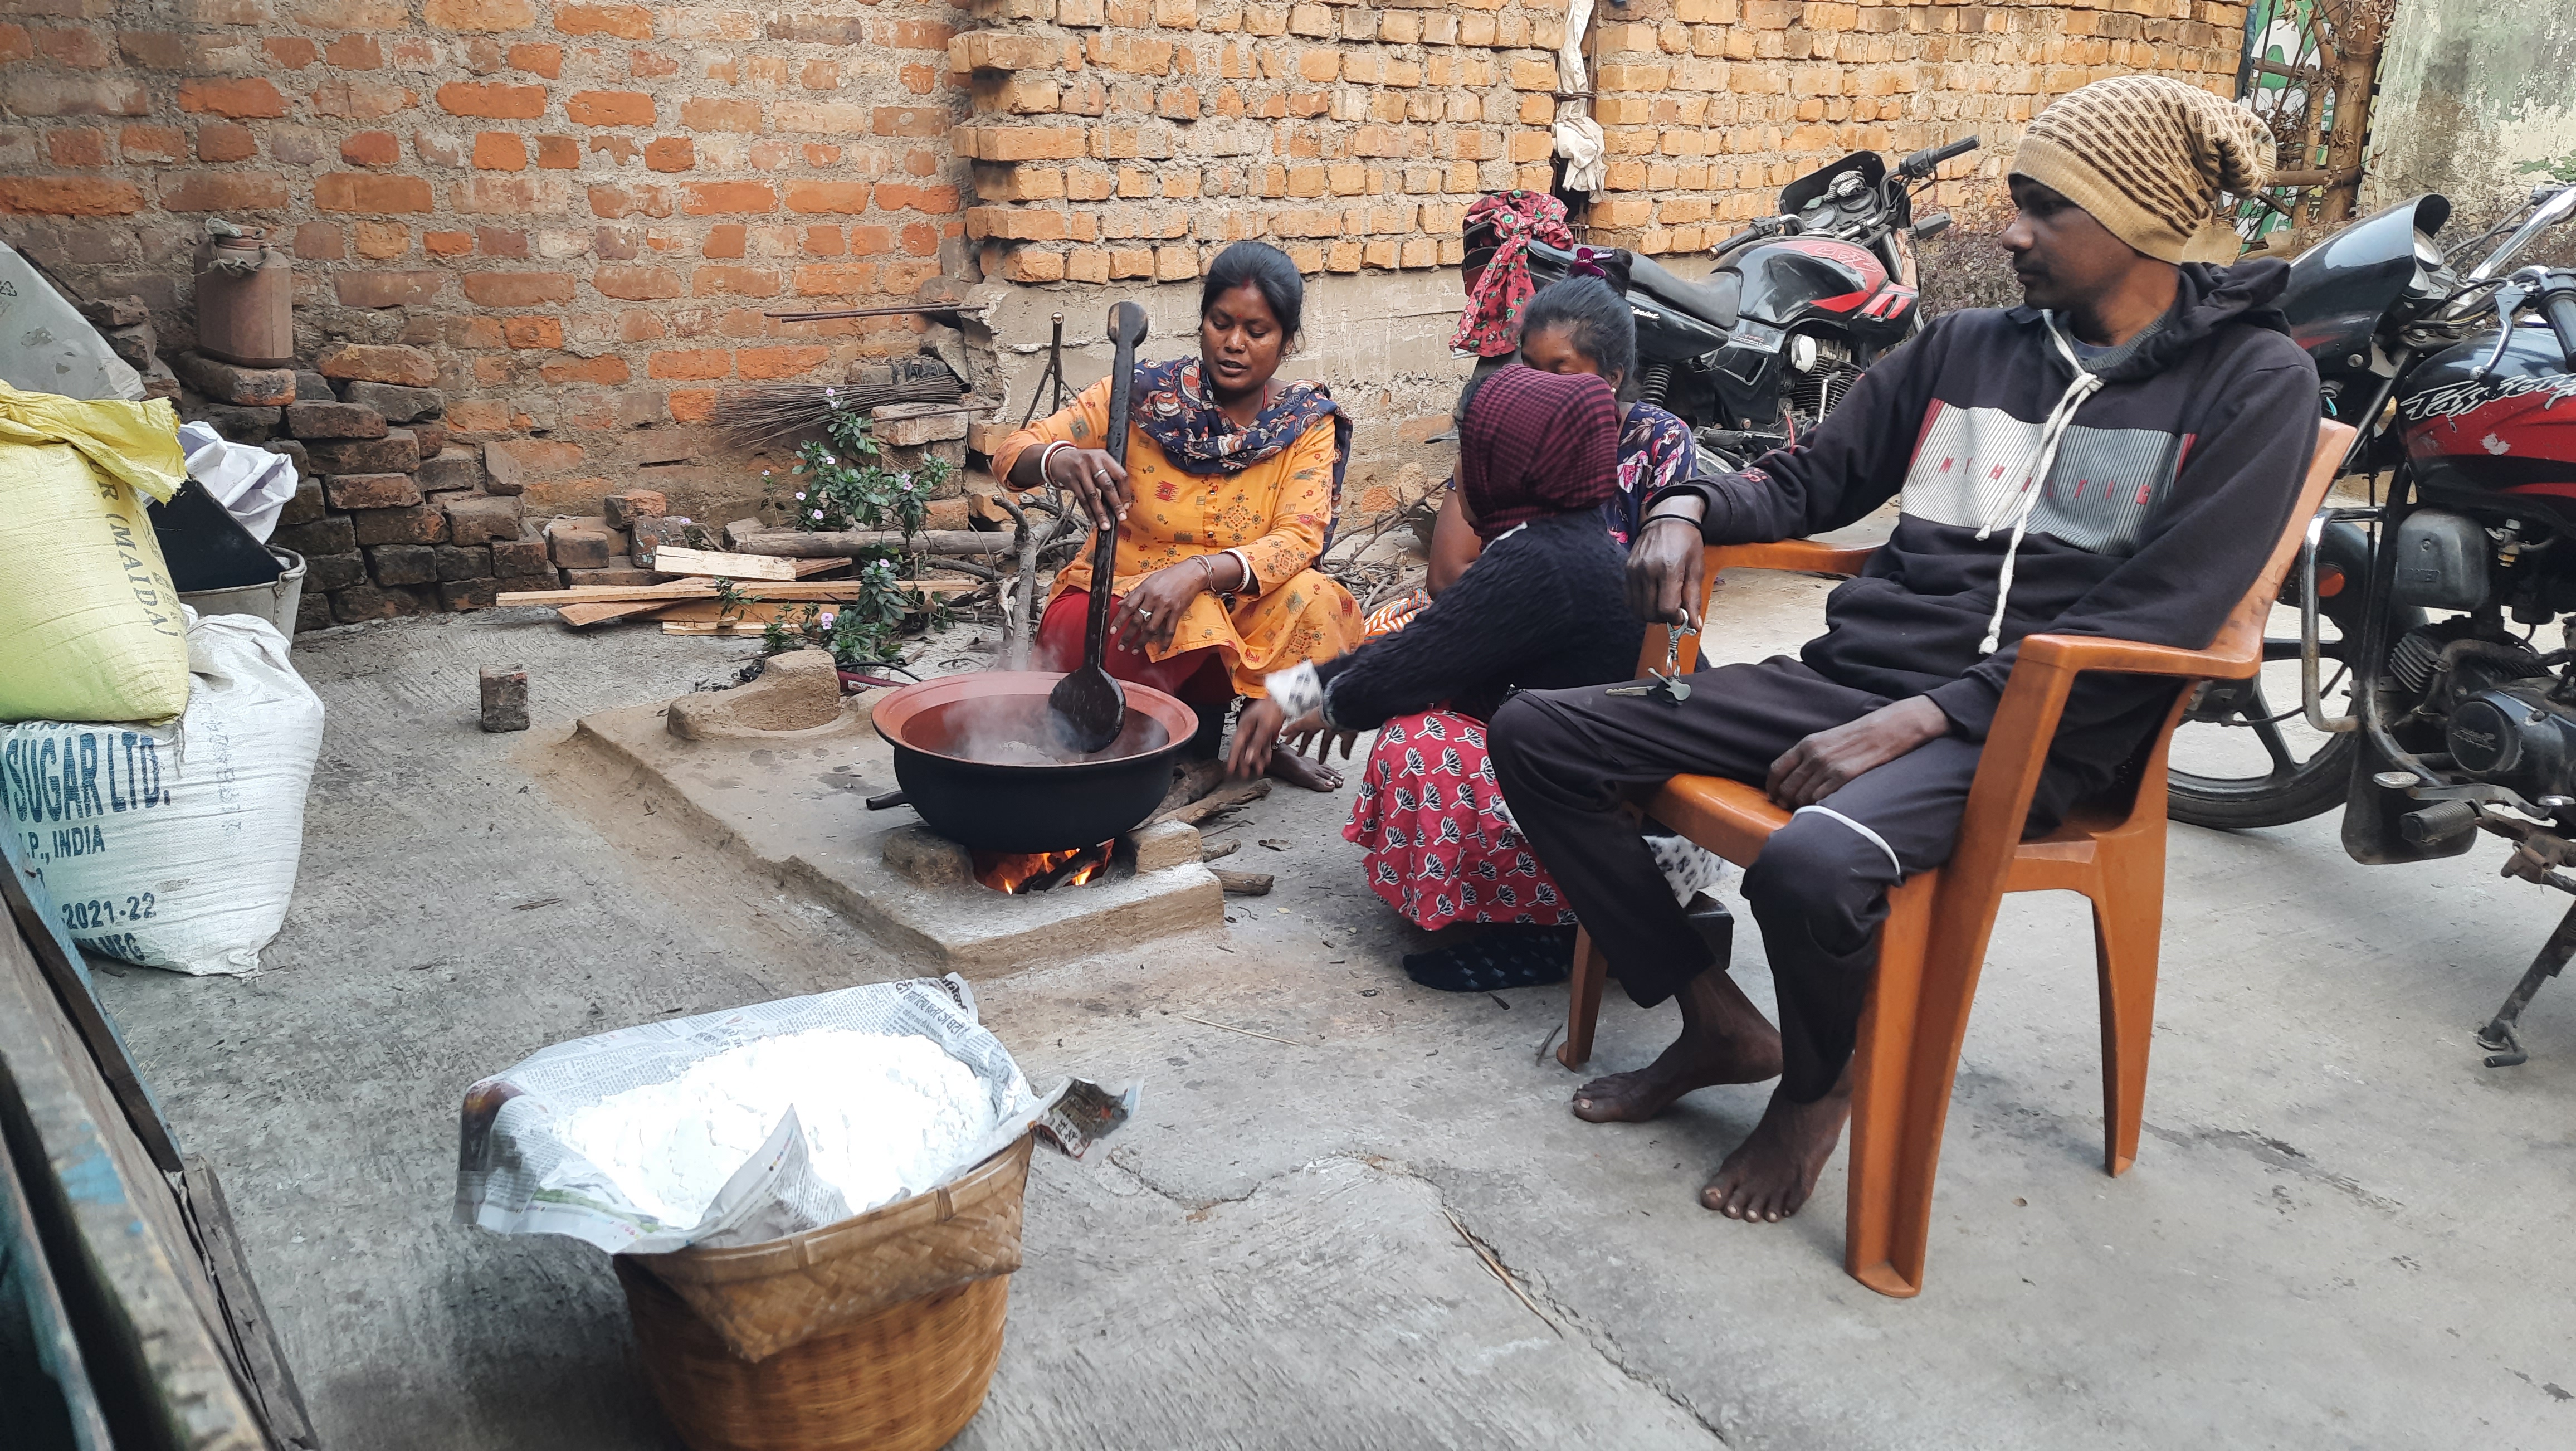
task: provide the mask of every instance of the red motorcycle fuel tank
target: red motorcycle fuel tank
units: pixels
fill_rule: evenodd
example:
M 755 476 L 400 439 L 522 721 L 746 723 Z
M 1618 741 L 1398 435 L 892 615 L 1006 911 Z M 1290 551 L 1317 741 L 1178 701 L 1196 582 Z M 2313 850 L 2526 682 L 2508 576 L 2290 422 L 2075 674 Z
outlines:
M 1739 315 L 1787 330 L 1812 319 L 1827 318 L 1848 329 L 1863 348 L 1875 350 L 1902 340 L 1914 322 L 1915 291 L 1893 282 L 1881 260 L 1866 247 L 1832 238 L 1800 236 L 1765 240 L 1730 255 L 1721 267 L 1740 273 Z
M 2480 376 L 2479 369 L 2495 351 L 2497 335 L 2493 330 L 2468 339 L 2420 364 L 2397 399 L 2405 448 L 2415 467 L 2418 494 L 2427 500 L 2529 508 L 2566 527 L 2576 527 L 2576 381 L 2553 333 L 2544 326 L 2518 326 L 2496 367 Z

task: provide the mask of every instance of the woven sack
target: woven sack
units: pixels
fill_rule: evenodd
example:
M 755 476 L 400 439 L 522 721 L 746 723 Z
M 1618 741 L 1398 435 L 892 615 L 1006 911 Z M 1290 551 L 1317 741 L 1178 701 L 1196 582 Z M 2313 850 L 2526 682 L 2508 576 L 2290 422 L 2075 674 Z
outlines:
M 690 1307 L 742 1360 L 757 1363 L 804 1341 L 901 1304 L 976 1280 L 1008 1275 L 1020 1267 L 1023 1198 L 1033 1139 L 1027 1134 L 940 1189 L 897 1201 L 841 1222 L 759 1245 L 618 1256 L 649 1272 Z
M 186 479 L 175 411 L 168 402 L 81 401 L 0 385 L 0 721 L 151 722 L 176 718 L 189 703 L 189 661 L 181 607 L 146 509 L 147 501 L 167 500 Z

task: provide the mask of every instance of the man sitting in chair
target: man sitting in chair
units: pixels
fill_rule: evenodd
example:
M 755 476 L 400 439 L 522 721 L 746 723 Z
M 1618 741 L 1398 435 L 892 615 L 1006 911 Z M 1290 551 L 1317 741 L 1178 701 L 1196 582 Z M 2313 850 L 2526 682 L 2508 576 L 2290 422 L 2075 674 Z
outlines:
M 2008 178 L 2016 214 L 2001 239 L 2026 295 L 2021 308 L 1951 313 L 1872 367 L 1820 428 L 1737 473 L 1675 485 L 1652 498 L 1629 567 L 1630 600 L 1646 618 L 1686 622 L 1701 593 L 1702 544 L 1769 542 L 1848 526 L 1902 491 L 1895 533 L 1828 601 L 1825 633 L 1789 657 L 1694 674 L 1685 699 L 1584 689 L 1521 693 L 1492 720 L 1492 758 L 1517 820 L 1634 1002 L 1679 1001 L 1682 1033 L 1650 1066 L 1584 1084 L 1572 1109 L 1590 1122 L 1644 1121 L 1701 1086 L 1780 1080 L 1758 1125 L 1701 1190 L 1702 1204 L 1734 1218 L 1775 1221 L 1800 1209 L 1850 1114 L 1849 1067 L 1890 887 L 1948 858 L 1986 735 L 2024 635 L 2060 632 L 2204 649 L 2257 576 L 2286 525 L 2316 436 L 2317 374 L 2270 305 L 2287 278 L 2280 260 L 2217 265 L 2237 252 L 2219 196 L 2254 192 L 2269 173 L 2272 139 L 2247 111 L 2172 79 L 2121 76 L 2064 95 L 2027 129 Z M 1776 977 L 1778 1029 L 1734 986 L 1666 889 L 1622 805 L 1681 773 L 1755 782 L 1794 818 L 1770 838 L 1742 883 Z M 2172 702 L 2172 681 L 2089 673 L 2075 685 L 2030 812 L 2034 833 L 2110 787 Z

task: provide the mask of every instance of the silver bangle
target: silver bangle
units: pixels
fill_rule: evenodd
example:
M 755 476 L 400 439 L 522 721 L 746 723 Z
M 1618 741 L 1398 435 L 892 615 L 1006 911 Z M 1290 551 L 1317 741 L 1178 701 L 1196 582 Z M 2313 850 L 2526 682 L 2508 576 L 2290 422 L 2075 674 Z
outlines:
M 1052 458 L 1058 450 L 1075 448 L 1072 443 L 1061 440 L 1052 441 L 1041 451 L 1039 472 L 1041 483 L 1053 482 L 1049 472 Z

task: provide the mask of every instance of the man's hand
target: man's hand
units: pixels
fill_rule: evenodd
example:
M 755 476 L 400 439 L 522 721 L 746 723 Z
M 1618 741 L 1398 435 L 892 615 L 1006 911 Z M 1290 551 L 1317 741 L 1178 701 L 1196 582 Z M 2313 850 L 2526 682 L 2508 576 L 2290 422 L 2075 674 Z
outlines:
M 1792 809 L 1820 802 L 1862 774 L 1949 732 L 1949 718 L 1928 698 L 1917 696 L 1890 704 L 1846 724 L 1809 735 L 1772 764 L 1765 786 L 1766 795 L 1777 805 Z
M 1255 778 L 1264 773 L 1284 727 L 1284 714 L 1276 702 L 1265 697 L 1248 702 L 1238 718 L 1227 762 L 1229 775 L 1239 779 Z
M 1125 468 L 1104 450 L 1069 448 L 1059 449 L 1045 464 L 1050 479 L 1073 493 L 1095 525 L 1108 529 L 1124 518 L 1133 500 Z
M 1703 596 L 1705 572 L 1703 545 L 1698 524 L 1686 515 L 1660 513 L 1656 519 L 1642 526 L 1639 538 L 1633 543 L 1625 574 L 1626 596 L 1632 611 L 1642 620 L 1699 627 L 1694 612 Z M 1660 511 L 1676 511 L 1683 501 L 1670 498 L 1658 506 Z M 1689 502 L 1705 507 L 1695 496 Z

